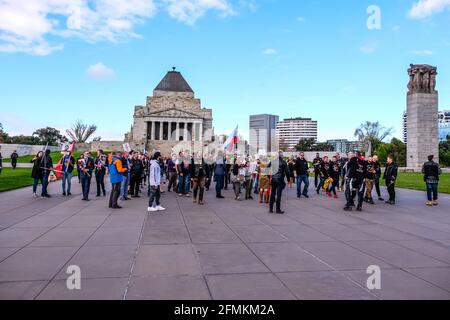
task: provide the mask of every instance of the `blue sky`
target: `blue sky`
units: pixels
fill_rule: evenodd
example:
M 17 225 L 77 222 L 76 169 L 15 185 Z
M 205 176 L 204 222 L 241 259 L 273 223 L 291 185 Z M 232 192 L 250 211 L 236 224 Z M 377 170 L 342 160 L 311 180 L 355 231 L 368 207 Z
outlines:
M 39 0 L 41 6 L 27 7 L 25 0 L 0 0 L 0 121 L 9 132 L 31 134 L 34 129 L 50 125 L 64 130 L 77 119 L 98 125 L 98 134 L 105 139 L 121 139 L 130 128 L 134 106 L 145 104 L 146 99 L 168 70 L 175 65 L 182 72 L 204 107 L 213 108 L 215 133 L 230 133 L 237 123 L 244 135 L 248 132 L 249 114 L 272 113 L 284 118 L 297 116 L 310 117 L 319 121 L 319 141 L 334 138 L 352 138 L 355 128 L 364 121 L 380 121 L 383 125 L 396 128 L 395 136 L 401 137 L 402 116 L 406 102 L 407 69 L 410 63 L 426 63 L 438 66 L 438 89 L 440 93 L 440 109 L 450 109 L 450 35 L 450 0 L 353 0 L 341 1 L 319 0 L 105 0 L 62 0 L 56 5 L 54 0 Z M 366 23 L 369 16 L 365 10 L 374 3 L 381 9 L 381 30 L 368 30 Z

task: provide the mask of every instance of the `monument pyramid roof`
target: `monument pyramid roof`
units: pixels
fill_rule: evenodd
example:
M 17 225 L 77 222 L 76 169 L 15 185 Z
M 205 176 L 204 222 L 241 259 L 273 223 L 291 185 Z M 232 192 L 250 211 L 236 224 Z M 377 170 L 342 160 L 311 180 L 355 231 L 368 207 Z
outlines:
M 159 91 L 180 92 L 192 92 L 193 94 L 193 91 L 187 82 L 181 74 L 180 72 L 175 71 L 175 67 L 174 70 L 168 72 L 155 89 L 155 90 Z

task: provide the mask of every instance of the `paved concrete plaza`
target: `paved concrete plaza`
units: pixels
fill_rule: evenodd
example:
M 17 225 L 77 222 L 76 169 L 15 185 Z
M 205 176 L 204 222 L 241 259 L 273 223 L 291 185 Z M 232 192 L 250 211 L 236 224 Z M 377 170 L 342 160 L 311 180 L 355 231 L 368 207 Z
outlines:
M 73 183 L 75 196 L 68 198 L 60 196 L 60 183 L 51 183 L 50 190 L 54 196 L 50 199 L 33 199 L 30 188 L 0 193 L 0 299 L 450 299 L 450 196 L 441 196 L 440 207 L 426 208 L 424 192 L 398 190 L 398 206 L 392 207 L 380 202 L 373 206 L 365 205 L 363 214 L 344 214 L 343 199 L 335 200 L 313 194 L 309 200 L 296 198 L 294 189 L 287 190 L 283 207 L 287 215 L 270 215 L 265 205 L 259 205 L 257 200 L 239 202 L 233 201 L 231 191 L 225 193 L 228 199 L 217 201 L 213 190 L 207 193 L 205 206 L 194 205 L 191 198 L 181 198 L 173 194 L 164 194 L 162 200 L 167 212 L 148 215 L 146 211 L 147 197 L 122 203 L 125 209 L 115 211 L 107 208 L 107 199 L 93 197 L 91 202 L 81 201 L 79 186 L 75 178 Z M 366 288 L 366 268 L 372 264 L 381 267 L 381 290 L 369 292 Z M 66 286 L 66 268 L 72 264 L 81 267 L 81 290 L 68 290 Z

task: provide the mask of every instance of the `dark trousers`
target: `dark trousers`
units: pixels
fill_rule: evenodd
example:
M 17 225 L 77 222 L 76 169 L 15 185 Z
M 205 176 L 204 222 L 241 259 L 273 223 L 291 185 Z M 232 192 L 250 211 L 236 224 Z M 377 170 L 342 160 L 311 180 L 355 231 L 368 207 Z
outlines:
M 47 186 L 48 188 L 49 180 L 49 173 L 44 173 L 42 177 L 42 191 L 41 195 L 44 196 L 48 195 Z
M 339 177 L 335 177 L 334 179 L 333 177 L 333 181 L 331 185 L 330 193 L 332 193 L 336 196 L 337 195 L 336 190 L 336 189 L 339 185 Z
M 428 183 L 426 184 L 427 188 L 427 195 L 428 201 L 434 201 L 438 200 L 438 183 Z
M 324 176 L 320 176 L 320 179 L 318 185 L 316 185 L 317 189 L 316 188 L 317 192 L 321 191 L 319 190 L 324 187 L 324 183 L 326 178 Z M 327 189 L 326 191 L 328 191 Z
M 355 204 L 354 203 L 356 196 L 358 196 L 358 207 L 362 207 L 364 197 L 365 187 L 364 179 L 357 179 L 351 178 L 349 182 L 350 191 L 351 189 L 350 195 L 347 201 L 347 206 L 351 206 Z
M 224 178 L 223 187 L 226 191 L 228 188 L 228 186 L 230 182 L 231 178 L 231 174 L 227 173 L 229 174 L 225 174 Z
M 272 179 L 271 188 L 270 206 L 270 210 L 273 211 L 274 204 L 276 203 L 276 211 L 279 212 L 281 211 L 281 205 L 282 193 L 285 186 L 283 182 L 278 179 Z
M 314 174 L 314 180 L 315 186 L 317 189 L 319 182 L 320 173 L 319 171 L 315 171 Z
M 160 195 L 161 195 L 159 186 L 150 186 L 149 191 L 150 192 L 149 207 L 153 207 L 153 202 L 155 202 L 156 206 L 159 206 L 160 204 Z
M 378 196 L 378 198 L 381 198 L 380 182 L 380 177 L 378 176 L 376 176 L 375 179 L 375 186 L 376 192 Z
M 12 160 L 11 163 L 13 169 L 16 169 L 17 164 L 17 160 Z
M 389 201 L 391 201 L 395 202 L 396 200 L 395 183 L 395 181 L 391 182 L 386 181 L 387 190 L 389 195 Z
M 91 181 L 91 177 L 86 174 L 82 174 L 81 177 L 81 183 L 82 189 L 83 199 L 88 199 L 89 197 L 90 187 Z
M 203 202 L 204 191 L 205 189 L 205 184 L 206 178 L 204 177 L 200 177 L 196 178 L 193 178 L 193 195 L 195 200 L 197 200 L 197 194 L 198 196 L 198 202 Z
M 109 202 L 109 207 L 112 208 L 117 207 L 118 205 L 118 199 L 120 195 L 121 186 L 121 182 L 117 183 L 113 183 L 112 185 L 110 197 Z
M 169 172 L 169 178 L 168 191 L 170 191 L 173 186 L 174 193 L 175 192 L 177 192 L 177 173 L 175 172 Z
M 101 196 L 100 195 L 102 191 L 104 196 L 106 193 L 104 179 L 105 175 L 105 171 L 101 170 L 100 171 L 96 171 L 95 176 L 96 180 L 97 192 L 97 196 Z
M 253 180 L 251 177 L 250 179 L 246 179 L 245 187 L 246 191 L 246 199 L 250 199 L 252 197 L 253 185 Z
M 139 174 L 134 174 L 136 173 L 132 174 L 131 173 L 130 186 L 130 192 L 131 196 L 136 196 L 139 194 L 141 179 L 141 175 Z
M 224 182 L 224 175 L 215 175 L 216 187 L 216 194 L 219 195 L 220 195 L 223 188 Z

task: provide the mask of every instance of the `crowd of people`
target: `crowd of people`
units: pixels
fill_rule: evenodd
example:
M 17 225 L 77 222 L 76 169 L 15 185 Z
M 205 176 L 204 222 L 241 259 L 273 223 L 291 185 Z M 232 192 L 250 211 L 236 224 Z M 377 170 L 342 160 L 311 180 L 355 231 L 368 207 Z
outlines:
M 366 158 L 359 152 L 350 152 L 344 157 L 337 153 L 331 157 L 318 155 L 310 162 L 306 159 L 304 153 L 300 152 L 297 157 L 291 157 L 286 161 L 281 151 L 272 159 L 266 156 L 244 157 L 219 151 L 215 158 L 205 157 L 200 153 L 181 152 L 164 158 L 159 151 L 151 154 L 134 151 L 128 152 L 115 152 L 108 155 L 102 150 L 98 150 L 95 159 L 88 150 L 76 160 L 70 151 L 64 152 L 58 171 L 54 167 L 49 150 L 38 153 L 33 159 L 32 177 L 34 178 L 33 193 L 37 198 L 37 187 L 40 181 L 42 185 L 41 198 L 48 198 L 48 184 L 52 170 L 61 176 L 62 196 L 71 196 L 72 172 L 77 168 L 78 178 L 82 191 L 82 200 L 89 201 L 91 179 L 95 176 L 96 188 L 96 197 L 106 197 L 105 179 L 108 174 L 111 187 L 108 207 L 120 210 L 119 199 L 124 202 L 141 196 L 146 187 L 149 200 L 148 212 L 165 211 L 161 204 L 161 195 L 166 192 L 175 192 L 181 197 L 192 197 L 195 204 L 204 205 L 204 191 L 209 191 L 214 181 L 217 199 L 224 199 L 223 190 L 228 190 L 231 186 L 235 201 L 254 200 L 253 195 L 259 195 L 259 204 L 268 205 L 269 212 L 283 214 L 281 207 L 283 190 L 287 187 L 292 188 L 295 184 L 298 198 L 309 198 L 310 174 L 314 184 L 314 189 L 318 195 L 323 193 L 330 198 L 339 199 L 339 193 L 345 193 L 345 211 L 362 210 L 364 203 L 375 205 L 374 194 L 377 199 L 391 205 L 396 205 L 396 193 L 395 188 L 398 175 L 398 167 L 393 157 L 389 156 L 383 170 L 377 155 Z M 430 155 L 422 170 L 427 188 L 427 206 L 438 206 L 438 186 L 441 169 Z M 381 193 L 380 182 L 384 179 L 389 199 L 385 201 Z

